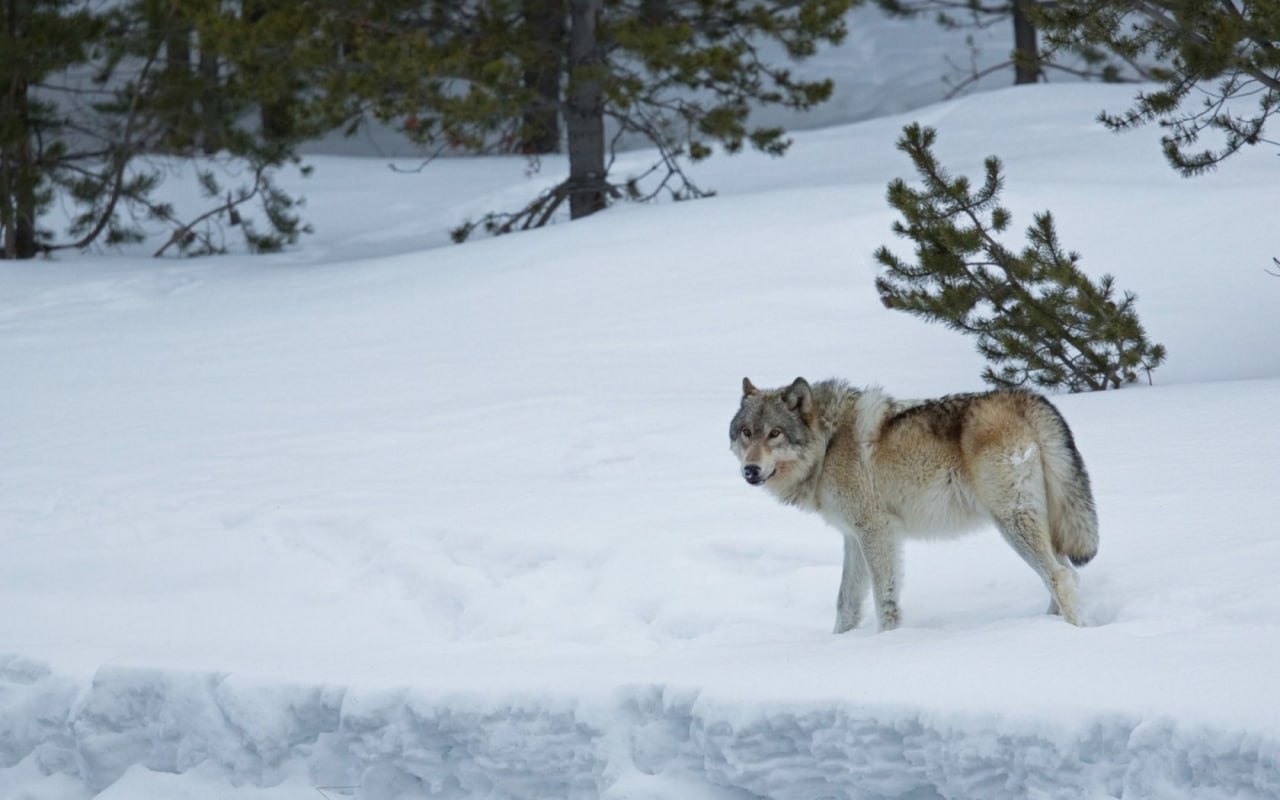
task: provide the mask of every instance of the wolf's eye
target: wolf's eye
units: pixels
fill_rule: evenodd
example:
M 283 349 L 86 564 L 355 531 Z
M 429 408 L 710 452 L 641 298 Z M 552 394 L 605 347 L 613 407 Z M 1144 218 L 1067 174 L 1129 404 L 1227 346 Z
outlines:
M 783 432 L 779 429 L 775 428 L 770 431 L 768 439 L 775 439 L 781 436 Z
M 751 436 L 751 432 L 750 428 L 744 426 L 740 430 L 740 435 L 745 439 L 749 439 Z

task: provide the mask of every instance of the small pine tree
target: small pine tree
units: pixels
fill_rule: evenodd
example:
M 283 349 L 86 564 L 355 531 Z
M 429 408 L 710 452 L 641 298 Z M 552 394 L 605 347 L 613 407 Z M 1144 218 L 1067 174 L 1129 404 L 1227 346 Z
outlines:
M 1139 371 L 1151 372 L 1165 359 L 1165 347 L 1149 342 L 1134 310 L 1135 295 L 1127 292 L 1117 300 L 1113 276 L 1105 275 L 1095 283 L 1078 268 L 1079 254 L 1062 250 L 1050 213 L 1040 212 L 1027 232 L 1028 244 L 1019 254 L 1007 248 L 996 238 L 1011 225 L 1011 213 L 996 202 L 1003 183 L 1000 160 L 993 156 L 986 159 L 984 185 L 974 190 L 966 176 L 950 177 L 931 152 L 937 131 L 914 124 L 907 126 L 896 146 L 910 157 L 924 183 L 923 191 L 911 188 L 900 178 L 889 183 L 888 201 L 904 218 L 893 225 L 894 233 L 915 242 L 918 263 L 908 263 L 881 246 L 874 255 L 884 270 L 875 283 L 884 304 L 977 336 L 977 349 L 989 361 L 981 377 L 996 387 L 1033 386 L 1074 391 L 1114 389 L 1136 380 Z

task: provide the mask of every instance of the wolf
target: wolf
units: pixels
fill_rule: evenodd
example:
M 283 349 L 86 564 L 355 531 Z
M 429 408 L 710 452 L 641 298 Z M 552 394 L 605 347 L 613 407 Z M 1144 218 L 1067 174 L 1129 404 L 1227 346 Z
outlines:
M 811 383 L 800 377 L 782 389 L 760 390 L 744 377 L 741 404 L 730 425 L 731 451 L 738 457 L 745 482 L 765 489 L 783 503 L 817 513 L 844 536 L 843 571 L 837 595 L 835 633 L 847 632 L 860 624 L 864 597 L 870 585 L 881 631 L 896 628 L 900 621 L 901 551 L 904 538 L 952 536 L 992 522 L 1012 548 L 1042 579 L 1051 597 L 1048 613 L 1059 614 L 1072 625 L 1081 625 L 1074 568 L 1088 563 L 1097 553 L 1099 541 L 1097 517 L 1088 473 L 1065 419 L 1043 395 L 1023 389 L 1004 389 L 915 401 L 895 400 L 877 387 L 859 389 L 837 379 Z

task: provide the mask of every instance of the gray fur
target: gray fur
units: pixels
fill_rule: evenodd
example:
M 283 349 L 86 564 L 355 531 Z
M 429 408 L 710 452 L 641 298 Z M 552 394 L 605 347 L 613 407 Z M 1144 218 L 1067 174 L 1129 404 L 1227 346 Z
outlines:
M 955 395 L 924 401 L 897 401 L 876 388 L 857 390 L 838 380 L 810 383 L 799 377 L 787 387 L 762 391 L 744 378 L 742 402 L 730 425 L 730 443 L 748 481 L 763 486 L 783 503 L 816 512 L 844 535 L 845 553 L 837 604 L 836 633 L 857 627 L 866 590 L 873 593 L 880 629 L 891 629 L 899 623 L 898 597 L 901 581 L 901 543 L 904 538 L 948 536 L 993 522 L 1007 542 L 1040 576 L 1051 596 L 1050 611 L 1079 626 L 1075 569 L 1095 557 L 1099 532 L 1088 475 L 1066 422 L 1047 398 L 1022 389 Z

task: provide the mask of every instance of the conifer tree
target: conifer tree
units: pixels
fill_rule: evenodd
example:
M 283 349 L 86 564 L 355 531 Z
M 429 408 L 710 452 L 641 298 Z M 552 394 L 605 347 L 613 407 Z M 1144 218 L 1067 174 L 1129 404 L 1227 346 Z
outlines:
M 974 74 L 959 84 L 957 90 L 994 72 L 1013 68 L 1015 86 L 1043 81 L 1048 58 L 1041 51 L 1039 33 L 1026 11 L 1036 0 L 997 0 L 991 3 L 980 0 L 877 0 L 877 5 L 891 15 L 909 17 L 931 14 L 940 26 L 948 29 L 985 28 L 1007 20 L 1012 23 L 1013 45 L 1009 59 Z
M 429 71 L 375 67 L 373 73 L 396 73 L 402 80 L 376 106 L 382 119 L 407 119 L 419 141 L 433 145 L 498 143 L 502 148 L 539 151 L 538 134 L 551 130 L 548 114 L 562 121 L 570 164 L 567 178 L 517 211 L 492 214 L 455 232 L 460 240 L 479 224 L 494 233 L 541 226 L 567 205 L 572 219 L 586 216 L 621 198 L 646 199 L 665 193 L 680 200 L 707 194 L 686 174 L 684 163 L 708 157 L 716 144 L 732 154 L 748 146 L 779 156 L 790 144 L 781 128 L 751 124 L 752 105 L 778 105 L 805 110 L 829 98 L 832 82 L 798 80 L 784 64 L 770 64 L 761 55 L 765 42 L 779 44 L 789 57 L 802 58 L 845 36 L 844 16 L 855 0 L 473 0 L 442 9 L 427 3 L 440 25 L 409 26 Z M 616 144 L 621 136 L 639 137 L 657 149 L 659 157 L 651 170 L 640 175 L 615 176 L 611 171 Z M 393 35 L 365 50 L 374 61 L 404 40 Z
M 1103 113 L 1098 118 L 1111 129 L 1121 131 L 1154 122 L 1167 131 L 1161 142 L 1167 159 L 1175 169 L 1187 176 L 1203 173 L 1246 146 L 1277 142 L 1266 138 L 1266 124 L 1280 109 L 1280 4 L 1272 0 L 1064 0 L 1040 7 L 1037 17 L 1049 41 L 1061 46 L 1103 47 L 1130 59 L 1156 52 L 1165 63 L 1150 76 L 1162 84 L 1158 90 L 1139 93 L 1130 109 L 1119 114 Z M 1209 133 L 1209 146 L 1201 147 L 1200 138 Z
M 287 140 L 241 124 L 248 110 L 263 106 L 280 79 L 267 70 L 252 79 L 250 52 L 281 52 L 297 43 L 302 16 L 291 29 L 256 24 L 231 5 L 209 0 L 176 3 L 154 0 L 93 4 L 56 0 L 0 1 L 0 258 L 26 258 L 63 249 L 141 241 L 145 232 L 169 231 L 170 237 L 158 252 L 210 253 L 225 249 L 226 228 L 238 227 L 251 250 L 269 251 L 293 241 L 304 229 L 295 212 L 295 200 L 274 185 L 273 169 L 292 159 L 291 146 L 306 130 Z M 221 162 L 238 164 L 249 180 L 239 185 L 223 185 L 208 160 L 197 170 L 210 210 L 187 219 L 155 195 L 167 168 L 142 158 L 152 154 L 191 157 L 218 150 Z M 72 212 L 69 227 L 60 234 L 41 222 L 57 197 Z M 258 205 L 259 214 L 247 214 L 249 205 Z
M 0 259 L 30 258 L 37 254 L 47 233 L 39 227 L 39 216 L 52 200 L 52 193 L 43 173 L 43 163 L 66 155 L 66 142 L 44 143 L 44 133 L 56 117 L 56 107 L 38 95 L 39 84 L 48 76 L 85 61 L 87 49 L 100 42 L 105 32 L 104 19 L 84 9 L 74 9 L 70 0 L 48 0 L 44 2 L 0 3 Z
M 903 217 L 893 225 L 893 232 L 915 243 L 916 263 L 907 262 L 882 246 L 874 254 L 883 269 L 875 284 L 885 306 L 914 314 L 977 337 L 977 349 L 989 361 L 981 377 L 998 388 L 1027 385 L 1075 392 L 1118 388 L 1155 369 L 1165 359 L 1165 347 L 1149 342 L 1134 308 L 1136 296 L 1127 292 L 1117 298 L 1114 279 L 1108 274 L 1095 283 L 1078 268 L 1079 254 L 1062 250 L 1050 212 L 1037 213 L 1027 233 L 1028 245 L 1016 253 L 999 240 L 1012 221 L 1009 211 L 997 203 L 1003 181 L 999 159 L 987 158 L 983 184 L 975 189 L 965 176 L 950 177 L 932 153 L 937 131 L 914 124 L 907 126 L 896 146 L 910 157 L 924 186 L 914 189 L 900 178 L 889 183 L 888 201 Z
M 1089 80 L 1112 82 L 1146 79 L 1150 68 L 1141 58 L 1122 55 L 1096 44 L 1079 41 L 1046 40 L 1040 29 L 1045 7 L 1056 5 L 1059 0 L 875 0 L 878 6 L 891 15 L 906 17 L 932 16 L 941 27 L 952 30 L 993 28 L 998 25 L 1008 25 L 1012 35 L 1008 58 L 980 69 L 975 65 L 969 73 L 957 81 L 945 78 L 953 86 L 947 96 L 952 97 L 988 76 L 1004 71 L 1012 71 L 1014 85 L 1022 85 L 1049 81 L 1051 74 L 1065 74 Z

